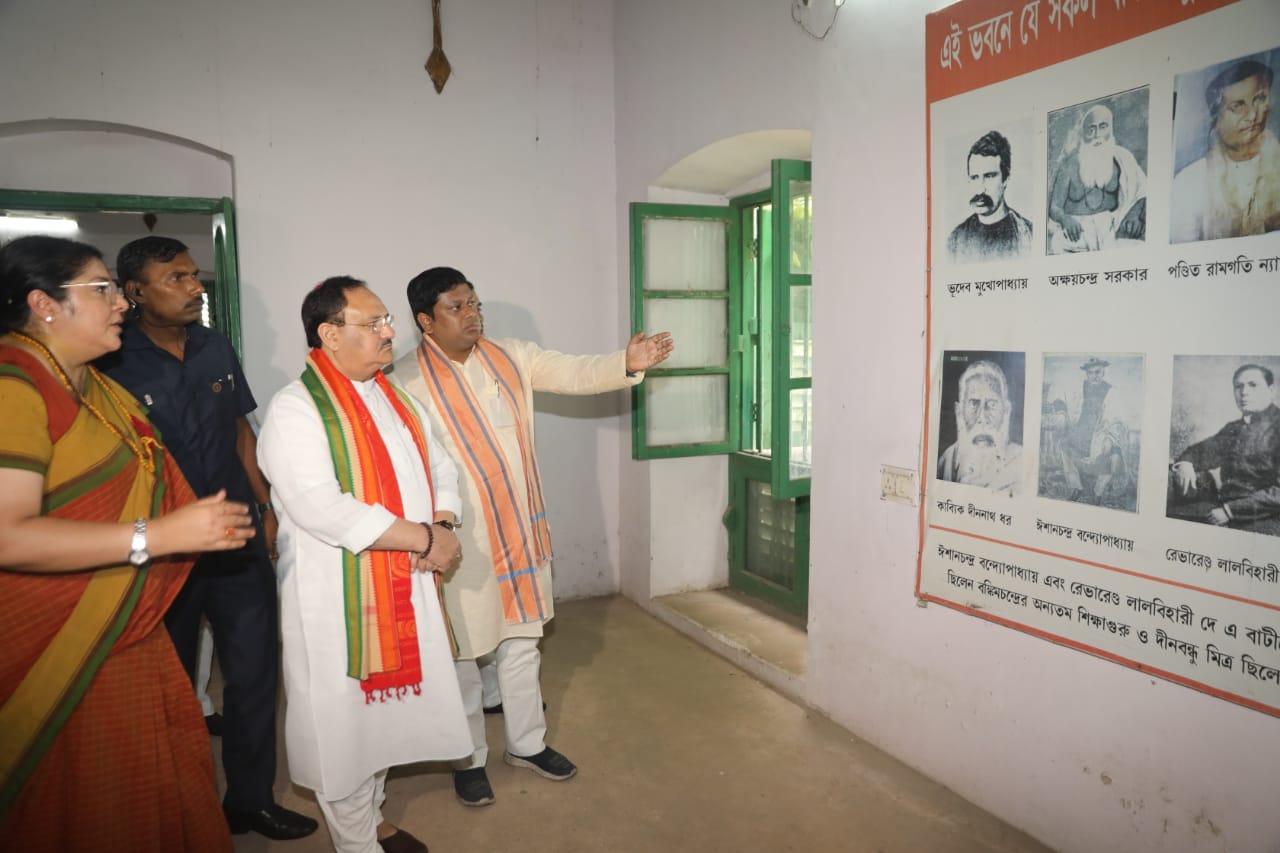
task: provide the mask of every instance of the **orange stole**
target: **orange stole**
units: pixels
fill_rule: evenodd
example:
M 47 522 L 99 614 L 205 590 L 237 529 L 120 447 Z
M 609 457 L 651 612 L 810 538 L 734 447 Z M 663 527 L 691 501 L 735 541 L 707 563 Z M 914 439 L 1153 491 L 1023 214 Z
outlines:
M 509 624 L 543 621 L 547 615 L 538 570 L 552 555 L 550 538 L 537 463 L 526 427 L 530 414 L 526 409 L 520 371 L 508 352 L 484 338 L 477 343 L 470 357 L 479 358 L 497 382 L 502 396 L 513 409 L 527 488 L 523 495 L 519 495 L 497 438 L 480 403 L 457 367 L 430 338 L 424 338 L 417 351 L 419 366 L 436 407 L 449 430 L 478 495 L 487 526 L 494 573 L 499 583 L 505 620 Z

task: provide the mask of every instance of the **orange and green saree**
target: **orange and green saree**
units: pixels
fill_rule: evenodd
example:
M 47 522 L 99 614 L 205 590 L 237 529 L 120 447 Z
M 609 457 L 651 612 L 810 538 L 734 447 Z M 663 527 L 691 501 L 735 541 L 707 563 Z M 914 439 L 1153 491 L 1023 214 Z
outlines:
M 164 612 L 185 581 L 191 561 L 162 558 L 139 571 L 124 562 L 91 571 L 52 574 L 0 571 L 0 723 L 0 850 L 230 850 L 229 834 L 219 806 L 210 752 L 199 707 L 162 624 Z M 80 406 L 38 360 L 20 349 L 0 346 L 0 466 L 37 472 L 44 477 L 43 514 L 57 518 L 111 522 L 155 517 L 194 499 L 173 461 L 155 445 L 156 474 L 150 473 L 117 437 Z M 113 392 L 129 411 L 119 412 L 96 376 L 88 379 L 85 398 L 110 418 L 130 419 L 115 426 L 150 434 L 143 410 L 117 385 Z

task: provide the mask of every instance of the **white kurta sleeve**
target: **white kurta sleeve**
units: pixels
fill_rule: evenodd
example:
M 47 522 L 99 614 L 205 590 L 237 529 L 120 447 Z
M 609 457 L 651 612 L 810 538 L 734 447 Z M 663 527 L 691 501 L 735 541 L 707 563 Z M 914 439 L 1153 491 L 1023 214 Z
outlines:
M 270 404 L 257 444 L 259 465 L 271 486 L 273 503 L 300 528 L 325 544 L 357 553 L 366 549 L 390 527 L 398 517 L 382 506 L 363 503 L 350 494 L 343 493 L 335 476 L 328 442 L 318 413 L 302 387 L 296 383 L 280 391 Z M 456 496 L 456 472 L 453 479 Z

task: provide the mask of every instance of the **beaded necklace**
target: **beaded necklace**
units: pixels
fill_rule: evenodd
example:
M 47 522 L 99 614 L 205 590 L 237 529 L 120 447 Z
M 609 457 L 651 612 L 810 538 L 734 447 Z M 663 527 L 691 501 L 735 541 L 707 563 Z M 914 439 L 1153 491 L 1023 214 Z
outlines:
M 64 386 L 76 399 L 78 403 L 101 423 L 136 455 L 141 465 L 154 477 L 156 470 L 156 463 L 151 449 L 159 444 L 151 436 L 137 436 L 137 441 L 132 440 L 114 424 L 73 385 L 69 376 L 54 355 L 42 342 L 21 332 L 11 331 L 10 336 L 23 341 L 38 350 L 49 362 Z M 125 405 L 93 366 L 88 364 L 86 370 L 111 401 L 124 422 L 128 423 L 129 417 Z

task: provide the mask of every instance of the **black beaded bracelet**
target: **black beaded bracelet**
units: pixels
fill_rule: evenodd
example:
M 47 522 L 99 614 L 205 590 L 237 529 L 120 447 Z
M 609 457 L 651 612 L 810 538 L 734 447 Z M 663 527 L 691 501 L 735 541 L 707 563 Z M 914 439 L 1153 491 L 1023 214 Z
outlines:
M 428 546 L 419 554 L 420 558 L 425 560 L 432 549 L 434 542 L 434 534 L 431 525 L 425 522 L 419 522 L 426 529 L 428 536 Z

